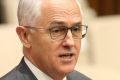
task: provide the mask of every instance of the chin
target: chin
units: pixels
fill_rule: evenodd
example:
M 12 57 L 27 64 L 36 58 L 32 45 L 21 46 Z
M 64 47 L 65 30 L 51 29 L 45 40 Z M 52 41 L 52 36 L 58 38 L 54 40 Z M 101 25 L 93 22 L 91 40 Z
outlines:
M 66 66 L 61 69 L 61 73 L 66 74 L 70 73 L 70 72 L 74 71 L 75 66 Z

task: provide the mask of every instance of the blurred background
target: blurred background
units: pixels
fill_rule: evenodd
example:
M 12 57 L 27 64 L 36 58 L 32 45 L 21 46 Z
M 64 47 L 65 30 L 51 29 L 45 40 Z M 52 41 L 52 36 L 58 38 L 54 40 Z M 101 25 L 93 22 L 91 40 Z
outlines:
M 120 0 L 79 0 L 83 13 L 83 18 L 84 24 L 86 24 L 89 26 L 87 36 L 86 38 L 82 39 L 82 47 L 77 65 L 76 64 L 76 69 L 90 77 L 94 80 L 120 80 Z M 17 7 L 19 0 L 0 0 L 0 77 L 7 73 L 9 71 L 17 65 L 20 61 L 23 55 L 22 52 L 22 46 L 18 37 L 15 31 L 15 29 L 18 24 L 17 20 L 17 16 L 16 11 L 17 13 Z

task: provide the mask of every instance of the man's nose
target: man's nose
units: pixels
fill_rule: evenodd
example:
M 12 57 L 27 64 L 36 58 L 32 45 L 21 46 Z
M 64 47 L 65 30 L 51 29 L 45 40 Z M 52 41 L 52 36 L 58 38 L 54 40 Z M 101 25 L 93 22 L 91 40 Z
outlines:
M 70 30 L 68 30 L 68 32 L 64 40 L 64 41 L 63 45 L 66 46 L 74 46 L 75 42 L 74 44 L 74 40 L 72 34 Z

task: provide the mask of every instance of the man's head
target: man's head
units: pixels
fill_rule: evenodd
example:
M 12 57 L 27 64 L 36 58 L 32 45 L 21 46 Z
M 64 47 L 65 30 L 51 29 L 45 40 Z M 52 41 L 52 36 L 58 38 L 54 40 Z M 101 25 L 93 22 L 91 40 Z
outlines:
M 49 75 L 51 77 L 55 79 L 59 79 L 63 78 L 66 74 L 72 71 L 73 71 L 77 61 L 80 50 L 81 45 L 81 41 L 80 34 L 82 22 L 82 18 L 78 4 L 76 0 L 21 0 L 19 5 L 20 5 L 18 9 L 18 17 L 20 26 L 18 26 L 16 30 L 18 35 L 21 40 L 21 41 L 23 44 L 24 50 L 23 52 L 25 56 L 26 57 L 37 67 L 45 73 Z

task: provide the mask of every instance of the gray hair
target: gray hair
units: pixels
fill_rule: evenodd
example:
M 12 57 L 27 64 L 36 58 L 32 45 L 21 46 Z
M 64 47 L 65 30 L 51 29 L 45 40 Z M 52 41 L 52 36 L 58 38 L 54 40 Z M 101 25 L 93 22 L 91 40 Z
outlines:
M 18 13 L 17 13 L 19 25 L 24 26 L 33 26 L 38 15 L 40 15 L 41 11 L 40 13 L 41 1 L 42 0 L 20 0 L 18 7 Z
M 42 13 L 40 11 L 42 0 L 20 0 L 19 3 L 18 8 L 18 12 L 17 16 L 18 14 L 18 19 L 19 25 L 24 26 L 34 26 L 35 24 L 36 18 Z M 80 6 L 79 1 L 77 0 L 76 1 L 77 3 L 80 8 Z

